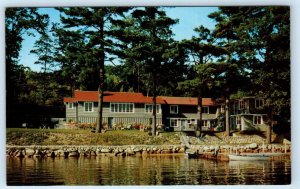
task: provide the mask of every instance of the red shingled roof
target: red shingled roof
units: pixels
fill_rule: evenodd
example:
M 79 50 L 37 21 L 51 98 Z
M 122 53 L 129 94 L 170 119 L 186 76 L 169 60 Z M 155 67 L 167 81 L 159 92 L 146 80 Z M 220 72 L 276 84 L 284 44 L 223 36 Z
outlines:
M 104 92 L 104 97 L 103 101 L 105 102 L 136 103 L 152 103 L 152 97 L 147 97 L 142 94 L 143 93 L 125 92 Z M 156 100 L 158 104 L 166 104 L 187 105 L 197 105 L 197 98 L 191 97 L 176 97 L 158 96 Z M 98 102 L 98 91 L 75 91 L 74 93 L 74 97 L 72 98 L 68 97 L 64 98 L 64 102 L 75 102 L 79 101 L 84 102 L 82 101 Z M 209 98 L 202 98 L 202 105 L 207 106 L 212 106 L 216 105 L 216 103 L 213 99 Z
M 64 102 L 76 102 L 75 98 L 68 97 L 64 97 Z
M 104 92 L 104 96 L 103 101 L 106 102 L 120 102 L 127 103 L 125 102 L 136 103 L 152 103 L 152 99 L 153 98 L 144 96 L 142 93 L 124 92 Z M 75 91 L 74 93 L 74 97 L 72 98 L 64 98 L 64 102 L 68 102 L 85 101 L 98 102 L 98 91 Z M 158 98 L 156 99 L 158 104 L 164 104 L 164 101 L 160 98 Z
M 165 104 L 169 104 L 184 105 L 197 105 L 198 103 L 198 102 L 197 98 L 191 97 L 174 97 L 158 96 L 161 98 L 167 103 Z M 202 98 L 202 105 L 205 106 L 211 106 L 216 105 L 215 101 L 212 100 L 214 99 L 208 98 Z

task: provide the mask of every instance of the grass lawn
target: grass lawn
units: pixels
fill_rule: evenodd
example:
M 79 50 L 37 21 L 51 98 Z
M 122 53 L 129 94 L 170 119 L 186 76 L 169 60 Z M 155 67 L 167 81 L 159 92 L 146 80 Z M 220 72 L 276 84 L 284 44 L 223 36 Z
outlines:
M 108 131 L 105 133 L 93 133 L 88 130 L 82 130 L 60 129 L 34 129 L 12 128 L 6 128 L 6 144 L 11 145 L 170 145 L 181 144 L 180 140 L 179 133 L 171 132 L 167 132 L 161 133 L 161 136 L 155 137 L 149 136 L 147 132 L 143 132 L 136 130 L 118 130 Z

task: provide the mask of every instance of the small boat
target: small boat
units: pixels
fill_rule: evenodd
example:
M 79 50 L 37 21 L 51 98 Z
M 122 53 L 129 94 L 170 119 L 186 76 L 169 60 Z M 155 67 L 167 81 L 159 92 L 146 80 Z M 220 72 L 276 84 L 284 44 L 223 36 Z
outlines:
M 269 155 L 261 154 L 254 154 L 240 155 L 236 155 L 230 154 L 228 155 L 229 159 L 229 160 L 238 161 L 256 161 L 269 160 L 270 156 Z
M 198 154 L 195 152 L 187 152 L 186 151 L 185 156 L 190 159 L 191 158 L 198 158 Z

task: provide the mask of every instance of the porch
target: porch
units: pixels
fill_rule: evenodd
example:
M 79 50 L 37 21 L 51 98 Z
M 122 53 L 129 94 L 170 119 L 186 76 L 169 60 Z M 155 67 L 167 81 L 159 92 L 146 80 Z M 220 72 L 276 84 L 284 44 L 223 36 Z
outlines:
M 191 118 L 170 118 L 166 119 L 169 120 L 169 126 L 175 131 L 186 131 L 184 132 L 196 131 L 197 127 L 197 119 Z M 204 120 L 202 121 L 203 125 L 201 126 L 201 130 L 204 131 L 214 131 L 215 121 L 216 120 Z

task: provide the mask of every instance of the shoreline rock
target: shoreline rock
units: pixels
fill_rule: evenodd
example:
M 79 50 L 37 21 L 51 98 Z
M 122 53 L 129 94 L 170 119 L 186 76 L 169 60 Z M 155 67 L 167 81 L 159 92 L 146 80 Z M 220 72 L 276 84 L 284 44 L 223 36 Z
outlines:
M 84 157 L 105 155 L 110 156 L 138 156 L 161 155 L 171 154 L 176 155 L 181 155 L 186 154 L 187 150 L 197 152 L 198 154 L 213 153 L 217 152 L 221 154 L 240 153 L 291 153 L 291 144 L 264 144 L 250 143 L 248 144 L 227 144 L 223 145 L 218 144 L 214 145 L 209 144 L 207 145 L 190 145 L 189 149 L 182 145 L 138 145 L 116 146 L 10 146 L 6 145 L 6 154 L 8 157 L 33 158 L 31 157 L 39 158 L 52 157 L 50 158 L 61 157 L 67 158 L 70 157 Z

